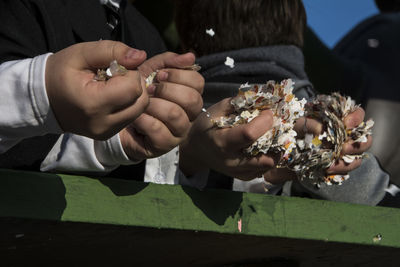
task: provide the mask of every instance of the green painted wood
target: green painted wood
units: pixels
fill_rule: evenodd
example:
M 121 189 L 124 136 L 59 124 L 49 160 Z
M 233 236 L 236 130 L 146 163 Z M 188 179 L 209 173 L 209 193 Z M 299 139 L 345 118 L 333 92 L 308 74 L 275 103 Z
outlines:
M 308 199 L 280 197 L 257 194 L 232 192 L 223 190 L 210 190 L 202 192 L 195 189 L 174 185 L 160 185 L 106 178 L 95 179 L 86 177 L 5 170 L 0 170 L 0 218 L 16 218 L 33 219 L 130 226 L 140 226 L 161 229 L 170 229 L 204 231 L 228 234 L 245 235 L 335 242 L 400 248 L 400 210 L 391 208 L 375 207 Z M 382 235 L 382 240 L 374 243 L 374 237 L 378 234 Z M 242 223 L 242 231 L 237 230 L 240 219 Z

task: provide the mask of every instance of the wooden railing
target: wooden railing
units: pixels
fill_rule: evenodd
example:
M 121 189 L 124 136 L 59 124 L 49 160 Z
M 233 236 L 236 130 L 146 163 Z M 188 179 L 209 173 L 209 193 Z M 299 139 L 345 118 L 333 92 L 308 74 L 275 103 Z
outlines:
M 2 169 L 0 175 L 0 266 L 214 266 L 246 266 L 253 263 L 268 266 L 398 266 L 400 251 L 400 209 L 366 206 L 318 200 L 273 196 L 217 190 L 202 191 L 177 185 L 161 185 L 107 178 L 94 179 L 88 177 L 7 170 Z

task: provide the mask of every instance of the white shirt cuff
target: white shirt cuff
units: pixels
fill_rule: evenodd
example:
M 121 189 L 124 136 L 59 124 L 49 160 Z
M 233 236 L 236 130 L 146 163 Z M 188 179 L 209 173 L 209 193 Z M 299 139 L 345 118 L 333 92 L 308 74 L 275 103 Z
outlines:
M 135 161 L 130 160 L 123 148 L 122 145 L 119 134 L 117 134 L 105 141 L 94 141 L 94 146 L 96 155 L 100 163 L 104 165 L 132 165 L 141 162 L 141 160 Z
M 46 89 L 46 82 L 45 78 L 46 70 L 46 65 L 48 57 L 52 55 L 52 53 L 48 53 L 36 57 L 31 61 L 29 72 L 28 87 L 31 103 L 35 116 L 39 123 L 43 125 L 43 134 L 52 133 L 62 133 L 62 130 L 58 123 L 56 118 L 51 108 Z

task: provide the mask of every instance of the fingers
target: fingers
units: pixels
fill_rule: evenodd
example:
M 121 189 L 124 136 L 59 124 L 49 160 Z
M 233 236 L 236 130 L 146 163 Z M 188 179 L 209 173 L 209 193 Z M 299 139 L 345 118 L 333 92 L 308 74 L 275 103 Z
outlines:
M 286 168 L 273 168 L 264 174 L 264 179 L 268 182 L 274 184 L 280 184 L 287 181 L 296 179 L 297 177 L 296 173 Z
M 184 110 L 180 106 L 166 100 L 158 98 L 151 98 L 150 103 L 146 110 L 146 112 L 139 116 L 131 125 L 135 130 L 134 132 L 142 135 L 144 139 L 141 145 L 136 150 L 136 152 L 142 155 L 134 155 L 133 158 L 145 158 L 157 156 L 165 153 L 180 144 L 186 136 L 190 128 L 190 122 Z
M 168 101 L 158 98 L 151 98 L 150 103 L 147 109 L 146 108 L 146 113 L 152 116 L 163 123 L 167 128 L 172 135 L 176 137 L 185 137 L 187 134 L 190 127 L 190 122 L 187 116 L 185 111 L 178 105 Z
M 365 111 L 361 108 L 357 108 L 356 110 L 348 115 L 344 118 L 344 123 L 347 128 L 348 129 L 352 129 L 358 126 L 364 119 L 365 115 Z
M 300 117 L 296 122 L 294 128 L 297 133 L 299 138 L 303 138 L 306 133 L 311 133 L 315 136 L 317 136 L 322 133 L 323 127 L 321 123 L 314 119 L 304 117 Z
M 162 82 L 164 81 L 172 83 L 179 84 L 196 89 L 201 95 L 203 92 L 204 84 L 204 80 L 203 76 L 198 73 L 198 72 L 190 70 L 172 69 L 164 69 L 157 74 L 157 77 L 158 81 Z
M 116 60 L 122 65 L 129 69 L 135 68 L 141 64 L 146 58 L 146 52 L 142 50 L 138 50 L 130 47 L 120 42 L 105 40 L 100 41 L 83 43 L 75 45 L 80 50 L 82 58 L 81 60 L 76 60 L 76 67 L 81 68 L 92 68 L 92 69 L 108 67 L 111 61 Z
M 181 138 L 173 136 L 167 127 L 163 122 L 152 116 L 145 113 L 142 113 L 132 124 L 132 125 L 138 133 L 144 136 L 145 140 L 144 142 L 145 148 L 151 156 L 157 156 L 163 154 L 178 145 L 182 140 Z
M 357 168 L 361 165 L 362 161 L 362 159 L 357 159 L 352 162 L 348 164 L 349 163 L 346 163 L 342 160 L 340 160 L 328 168 L 326 172 L 328 175 L 331 174 L 346 174 L 353 170 Z
M 166 82 L 158 84 L 154 95 L 158 98 L 161 98 L 167 100 L 176 104 L 180 106 L 186 113 L 191 122 L 198 116 L 201 111 L 203 105 L 203 101 L 201 96 L 199 92 L 192 88 L 184 85 Z
M 372 136 L 368 136 L 367 138 L 368 138 L 367 142 L 362 143 L 360 142 L 349 141 L 344 144 L 342 148 L 342 154 L 345 155 L 352 155 L 361 154 L 369 149 L 372 145 L 372 140 L 373 140 Z
M 272 112 L 268 110 L 263 110 L 259 116 L 255 118 L 249 123 L 230 128 L 220 129 L 221 140 L 224 140 L 225 146 L 229 147 L 242 148 L 246 148 L 269 130 L 272 126 L 273 121 Z
M 136 100 L 133 104 L 114 111 L 113 113 L 108 116 L 110 124 L 115 125 L 120 129 L 124 128 L 127 125 L 131 123 L 139 117 L 146 110 L 149 105 L 149 98 L 146 92 L 144 91 L 142 95 L 138 98 Z
M 245 162 L 246 170 L 245 168 L 243 174 L 244 176 L 245 172 L 254 174 L 253 175 L 253 179 L 255 177 L 259 177 L 267 171 L 274 167 L 277 163 L 279 160 L 279 155 L 277 154 L 267 153 L 269 154 L 260 154 L 256 156 L 252 156 L 250 157 L 246 155 L 242 156 L 246 157 Z
M 165 52 L 165 53 L 157 55 L 149 59 L 143 64 L 138 67 L 139 71 L 141 72 L 144 77 L 146 77 L 155 71 L 165 68 L 183 68 L 194 64 L 195 60 L 194 54 L 188 53 L 180 55 L 175 53 L 169 52 Z
M 97 101 L 98 105 L 104 108 L 108 106 L 110 108 L 109 112 L 113 113 L 126 108 L 134 104 L 141 95 L 145 93 L 143 89 L 144 88 L 141 79 L 139 72 L 135 71 L 128 71 L 124 76 L 120 76 L 114 77 L 105 82 L 90 81 L 88 85 L 89 89 L 95 91 L 99 95 L 99 99 Z

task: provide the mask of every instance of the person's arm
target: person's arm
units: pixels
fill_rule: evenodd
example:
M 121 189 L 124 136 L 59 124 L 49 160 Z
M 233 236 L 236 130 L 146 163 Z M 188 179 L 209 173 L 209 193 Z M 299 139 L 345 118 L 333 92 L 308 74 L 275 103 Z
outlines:
M 69 173 L 97 175 L 105 175 L 107 174 L 121 165 L 129 165 L 137 163 L 129 159 L 122 147 L 119 136 L 118 134 L 105 141 L 100 141 L 78 135 L 65 133 L 65 134 L 61 135 L 41 165 L 41 171 L 60 172 Z
M 4 152 L 23 139 L 34 136 L 38 136 L 50 133 L 61 133 L 62 131 L 50 107 L 45 87 L 45 81 L 44 77 L 46 60 L 52 54 L 46 54 L 32 58 L 7 62 L 0 65 L 0 80 L 3 84 L 0 88 L 0 153 Z
M 87 136 L 98 139 L 106 139 L 114 135 L 132 121 L 140 116 L 149 103 L 148 95 L 144 89 L 144 80 L 138 71 L 128 71 L 126 75 L 115 77 L 107 81 L 99 81 L 93 80 L 97 69 L 108 65 L 112 60 L 116 59 L 128 68 L 133 69 L 144 60 L 146 56 L 145 52 L 130 48 L 122 43 L 110 41 L 93 42 L 77 44 L 62 50 L 55 54 L 48 54 L 29 59 L 3 63 L 0 67 L 0 76 L 3 84 L 0 90 L 0 110 L 3 114 L 0 118 L 0 153 L 5 151 L 20 141 L 25 138 L 52 133 L 70 132 Z
M 133 164 L 144 159 L 153 158 L 163 155 L 177 146 L 185 139 L 193 121 L 200 112 L 202 105 L 201 94 L 204 83 L 202 76 L 194 71 L 183 69 L 194 63 L 194 54 L 179 55 L 171 53 L 164 53 L 148 60 L 139 67 L 139 71 L 144 78 L 154 71 L 160 70 L 157 75 L 157 85 L 148 87 L 151 95 L 149 105 L 144 112 L 127 127 L 121 131 L 119 135 L 105 141 L 95 141 L 81 136 L 65 135 L 58 141 L 42 165 L 42 170 L 49 171 L 63 171 L 85 173 L 106 173 L 122 164 Z
M 242 151 L 266 132 L 272 125 L 273 120 L 272 113 L 268 111 L 264 111 L 249 123 L 230 128 L 225 128 L 221 129 L 214 126 L 211 119 L 230 114 L 231 110 L 230 99 L 225 99 L 210 107 L 208 110 L 212 117 L 202 114 L 196 119 L 187 139 L 180 147 L 180 168 L 185 175 L 189 177 L 197 173 L 211 169 L 219 172 L 227 176 L 239 178 L 243 180 L 249 180 L 261 176 L 276 165 L 277 155 L 260 155 L 256 157 L 250 157 Z

